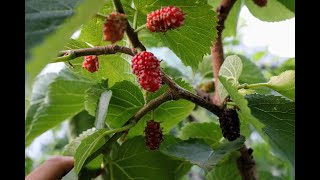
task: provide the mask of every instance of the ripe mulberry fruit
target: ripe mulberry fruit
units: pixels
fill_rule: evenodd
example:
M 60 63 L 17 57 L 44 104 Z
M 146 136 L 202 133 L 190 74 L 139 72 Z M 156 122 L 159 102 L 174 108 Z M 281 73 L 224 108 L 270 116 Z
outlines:
M 147 19 L 146 27 L 152 32 L 166 32 L 166 31 L 171 29 L 175 29 L 183 25 L 184 23 L 184 13 L 180 8 L 172 6 L 168 6 L 170 7 L 164 7 L 148 14 Z
M 139 83 L 142 87 L 144 89 L 150 92 L 154 92 L 158 90 L 161 87 L 162 81 L 161 73 L 160 68 L 160 61 L 150 52 L 143 51 L 135 55 L 132 59 L 132 64 L 131 66 L 133 70 L 133 72 L 138 78 Z
M 122 39 L 124 34 L 124 32 L 127 26 L 127 16 L 124 14 L 116 12 L 112 12 L 107 18 L 104 24 L 103 29 L 103 39 L 106 41 L 111 41 L 111 43 L 114 43 Z
M 236 110 L 232 109 L 228 109 L 224 111 L 223 111 L 220 116 L 219 118 L 220 126 L 222 130 L 223 137 L 224 137 L 230 141 L 234 141 L 236 139 L 240 136 L 240 122 Z
M 82 67 L 86 69 L 90 72 L 92 73 L 98 70 L 99 68 L 99 64 L 98 57 L 95 55 L 91 55 L 89 56 L 85 56 L 84 59 L 82 66 Z
M 262 7 L 266 6 L 267 2 L 267 0 L 253 0 L 254 3 L 260 7 Z
M 146 126 L 144 131 L 145 133 L 146 146 L 151 150 L 155 150 L 159 148 L 161 143 L 163 140 L 163 136 L 162 131 L 160 127 L 160 123 L 153 120 L 151 120 L 147 122 L 147 126 Z

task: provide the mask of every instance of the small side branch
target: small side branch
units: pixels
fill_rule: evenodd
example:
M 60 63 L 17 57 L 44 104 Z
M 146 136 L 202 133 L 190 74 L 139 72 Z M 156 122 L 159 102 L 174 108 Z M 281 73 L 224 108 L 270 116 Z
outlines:
M 177 84 L 168 76 L 162 71 L 162 78 L 164 82 L 168 85 L 172 92 L 173 98 L 175 100 L 180 99 L 184 99 L 192 102 L 204 108 L 217 115 L 219 115 L 221 112 L 223 108 L 222 106 L 218 106 L 209 101 L 208 100 L 201 97 L 192 93 L 189 91 L 181 87 Z
M 98 55 L 111 54 L 122 53 L 127 54 L 133 56 L 137 53 L 136 51 L 127 47 L 115 45 L 109 45 L 107 46 L 100 46 L 89 48 L 77 49 L 69 50 L 65 50 L 58 53 L 58 57 L 54 59 L 53 63 L 54 62 L 59 62 L 68 61 L 74 59 L 78 57 L 90 55 Z
M 163 94 L 152 100 L 148 103 L 136 113 L 135 114 L 135 115 L 130 118 L 127 123 L 130 123 L 132 121 L 138 122 L 142 117 L 150 111 L 157 108 L 158 107 L 165 102 L 172 100 L 173 100 L 173 97 L 171 91 L 168 91 Z
M 136 32 L 134 30 L 130 25 L 128 21 L 127 20 L 127 25 L 126 32 L 127 36 L 132 44 L 133 47 L 135 48 L 139 48 L 143 51 L 146 51 L 146 49 L 144 45 L 139 41 L 138 36 Z M 125 14 L 122 4 L 120 0 L 113 0 L 114 5 L 117 11 L 117 12 Z
M 237 166 L 240 172 L 242 179 L 243 180 L 257 180 L 256 165 L 255 161 L 252 154 L 253 152 L 253 151 L 250 147 L 249 149 L 244 145 L 240 150 L 241 155 L 237 160 Z

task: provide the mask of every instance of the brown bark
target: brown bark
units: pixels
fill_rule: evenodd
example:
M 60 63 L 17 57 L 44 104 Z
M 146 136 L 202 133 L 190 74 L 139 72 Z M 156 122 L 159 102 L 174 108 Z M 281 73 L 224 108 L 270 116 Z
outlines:
M 240 150 L 241 155 L 237 160 L 237 166 L 240 172 L 242 179 L 243 180 L 257 180 L 256 168 L 256 164 L 255 161 L 252 155 L 253 151 L 250 147 L 249 149 L 244 145 Z
M 220 68 L 224 60 L 223 46 L 222 41 L 222 32 L 224 28 L 224 23 L 231 9 L 236 1 L 237 0 L 222 0 L 220 4 L 217 8 L 216 11 L 218 15 L 218 24 L 217 28 L 218 32 L 218 36 L 216 41 L 211 49 L 212 59 L 213 70 L 215 87 L 215 91 L 212 99 L 213 103 L 217 105 L 221 105 L 222 101 L 219 96 L 218 93 L 218 77 Z

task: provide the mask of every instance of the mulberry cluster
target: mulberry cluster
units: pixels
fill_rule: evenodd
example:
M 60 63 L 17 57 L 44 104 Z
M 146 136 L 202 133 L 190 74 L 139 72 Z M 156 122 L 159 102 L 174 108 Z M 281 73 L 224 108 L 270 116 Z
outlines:
M 127 18 L 127 17 L 125 14 L 116 12 L 112 12 L 107 18 L 104 24 L 103 29 L 103 39 L 106 41 L 111 41 L 111 43 L 114 43 L 122 39 L 124 35 L 124 32 L 127 26 L 126 22 Z
M 160 127 L 160 123 L 153 120 L 151 120 L 147 122 L 147 126 L 146 126 L 144 131 L 145 133 L 146 146 L 151 150 L 155 150 L 159 148 L 161 143 L 163 140 L 163 136 L 162 131 Z
M 160 61 L 150 52 L 142 51 L 134 56 L 132 59 L 132 64 L 131 66 L 133 70 L 133 72 L 138 78 L 139 83 L 145 91 L 153 92 L 157 91 L 161 86 L 162 82 L 160 67 Z
M 236 110 L 232 109 L 228 109 L 224 111 L 223 111 L 219 118 L 220 126 L 222 130 L 223 137 L 224 137 L 230 141 L 234 141 L 236 139 L 240 136 L 240 122 Z
M 172 6 L 168 6 L 170 7 L 164 7 L 148 14 L 147 19 L 146 27 L 152 32 L 166 32 L 166 31 L 171 29 L 175 29 L 183 25 L 184 23 L 184 13 L 180 8 Z
M 85 56 L 84 59 L 82 66 L 82 67 L 86 69 L 90 72 L 92 73 L 98 70 L 99 69 L 99 65 L 98 56 L 94 55 L 88 55 L 90 56 Z

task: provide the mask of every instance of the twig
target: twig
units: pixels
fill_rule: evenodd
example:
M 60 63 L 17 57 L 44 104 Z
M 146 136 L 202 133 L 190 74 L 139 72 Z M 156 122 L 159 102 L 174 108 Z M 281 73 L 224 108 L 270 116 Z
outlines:
M 223 108 L 222 106 L 218 106 L 207 100 L 197 95 L 196 95 L 181 87 L 177 84 L 168 76 L 162 71 L 163 76 L 162 78 L 165 83 L 169 86 L 172 91 L 173 98 L 174 100 L 183 99 L 190 101 L 204 108 L 217 115 L 217 116 L 220 115 L 221 112 Z
M 196 94 L 206 100 L 210 102 L 211 102 L 211 99 L 210 94 L 204 91 L 197 88 L 195 88 Z
M 241 155 L 237 160 L 237 166 L 240 172 L 242 179 L 243 180 L 257 180 L 256 168 L 256 164 L 255 161 L 252 155 L 253 151 L 250 147 L 249 150 L 245 145 L 239 150 L 241 154 Z
M 144 45 L 139 41 L 138 36 L 136 32 L 134 32 L 134 30 L 130 25 L 127 19 L 127 25 L 126 32 L 127 36 L 132 44 L 134 48 L 139 48 L 143 51 L 146 51 L 146 49 Z M 120 0 L 113 0 L 114 5 L 117 11 L 117 12 L 122 13 L 124 13 L 125 14 L 122 4 Z
M 218 35 L 217 40 L 213 45 L 212 50 L 211 48 L 212 60 L 213 70 L 214 76 L 215 90 L 214 95 L 212 99 L 213 103 L 219 105 L 223 102 L 222 101 L 219 96 L 218 91 L 218 77 L 220 68 L 224 60 L 223 46 L 222 41 L 222 32 L 224 28 L 224 23 L 231 9 L 236 1 L 237 0 L 222 0 L 220 4 L 217 8 L 216 11 L 218 15 L 218 27 L 217 25 Z
M 106 46 L 100 46 L 89 48 L 79 49 L 69 50 L 65 50 L 58 53 L 58 56 L 61 56 L 54 59 L 53 62 L 59 62 L 68 61 L 76 58 L 81 56 L 94 55 L 112 54 L 121 53 L 127 54 L 133 56 L 137 53 L 136 51 L 127 47 L 115 45 L 110 45 Z

